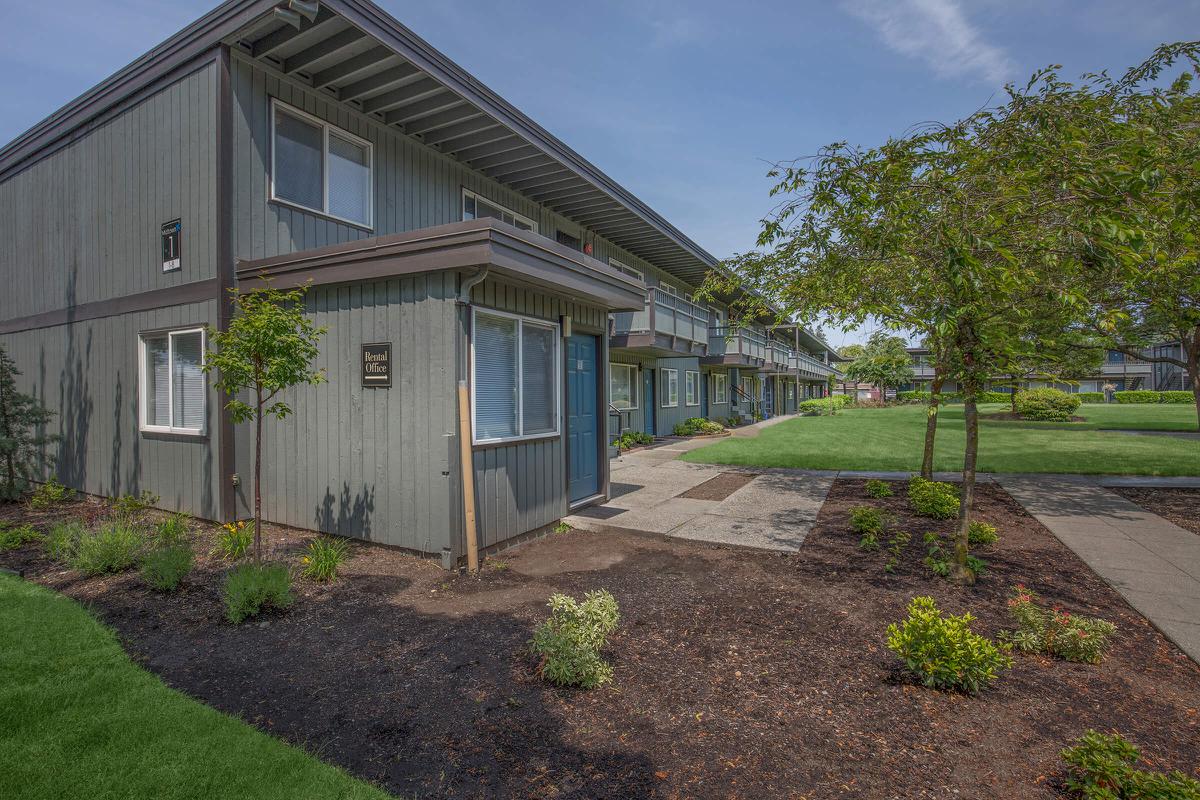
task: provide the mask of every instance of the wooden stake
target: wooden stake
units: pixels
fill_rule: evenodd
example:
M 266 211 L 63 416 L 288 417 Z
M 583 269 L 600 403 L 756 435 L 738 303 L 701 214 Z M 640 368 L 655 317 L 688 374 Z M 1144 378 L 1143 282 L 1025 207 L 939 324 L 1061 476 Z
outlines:
M 468 568 L 469 572 L 474 573 L 478 572 L 479 566 L 478 545 L 476 526 L 474 481 L 472 451 L 472 441 L 468 389 L 466 381 L 459 381 L 458 386 L 459 427 L 461 474 L 463 489 L 464 515 Z

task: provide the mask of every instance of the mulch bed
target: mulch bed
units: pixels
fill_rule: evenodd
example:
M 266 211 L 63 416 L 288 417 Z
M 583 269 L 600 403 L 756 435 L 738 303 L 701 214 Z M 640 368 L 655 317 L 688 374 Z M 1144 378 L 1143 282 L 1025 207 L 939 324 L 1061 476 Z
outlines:
M 727 498 L 736 491 L 754 480 L 758 475 L 749 473 L 723 472 L 678 495 L 681 498 L 719 501 Z
M 1196 534 L 1200 534 L 1200 488 L 1161 488 L 1115 487 L 1110 490 L 1149 511 L 1165 518 L 1177 525 Z
M 480 577 L 450 576 L 434 565 L 381 547 L 357 546 L 339 581 L 327 587 L 298 579 L 293 610 L 236 628 L 223 621 L 219 587 L 224 566 L 205 557 L 180 593 L 163 597 L 143 590 L 135 573 L 90 580 L 45 560 L 35 546 L 0 554 L 0 566 L 25 568 L 29 577 L 87 603 L 118 632 L 132 656 L 171 685 L 406 797 L 493 798 L 1051 798 L 1060 794 L 1064 774 L 1057 752 L 1088 728 L 1119 731 L 1138 743 L 1155 767 L 1197 773 L 1200 757 L 1200 671 L 996 486 L 981 486 L 980 512 L 1000 529 L 1003 540 L 981 553 L 993 566 L 974 588 L 957 589 L 924 568 L 921 532 L 952 527 L 909 516 L 902 497 L 869 501 L 862 481 L 838 480 L 815 527 L 797 555 L 767 554 L 630 534 L 570 532 L 535 541 L 487 561 Z M 932 594 L 946 612 L 977 614 L 976 630 L 992 635 L 1007 624 L 1004 599 L 1019 580 L 1070 610 L 1102 616 L 1119 625 L 1119 635 L 1108 658 L 1099 668 L 1022 655 L 994 688 L 975 698 L 927 690 L 906 678 L 885 646 L 885 630 L 915 594 Z M 596 588 L 610 589 L 621 604 L 621 624 L 607 651 L 616 671 L 614 684 L 590 692 L 555 688 L 539 681 L 525 646 L 551 592 L 581 593 Z M 862 554 L 847 524 L 851 506 L 885 505 L 913 536 L 894 574 L 884 573 L 885 552 Z M 274 529 L 271 536 L 284 556 L 295 560 L 310 534 Z

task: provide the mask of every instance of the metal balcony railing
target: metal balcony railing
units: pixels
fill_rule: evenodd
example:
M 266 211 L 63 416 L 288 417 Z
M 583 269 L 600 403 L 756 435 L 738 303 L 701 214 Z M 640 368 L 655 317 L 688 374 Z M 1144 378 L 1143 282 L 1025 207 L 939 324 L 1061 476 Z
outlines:
M 717 326 L 708 330 L 709 355 L 728 355 L 739 354 L 750 359 L 767 360 L 767 338 L 763 330 L 750 327 Z
M 707 344 L 709 314 L 708 309 L 684 298 L 670 294 L 652 286 L 647 291 L 646 303 L 641 311 L 613 313 L 611 330 L 613 335 L 659 333 L 696 343 Z

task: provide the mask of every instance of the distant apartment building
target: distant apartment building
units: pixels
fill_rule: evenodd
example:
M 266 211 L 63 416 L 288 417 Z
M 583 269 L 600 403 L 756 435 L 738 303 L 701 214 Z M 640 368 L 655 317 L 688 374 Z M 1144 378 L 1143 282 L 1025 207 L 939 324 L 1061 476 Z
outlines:
M 1072 382 L 1046 380 L 1043 376 L 1026 375 L 1024 381 L 1028 388 L 1054 387 L 1071 393 L 1104 391 L 1105 385 L 1113 385 L 1115 391 L 1146 389 L 1158 390 L 1183 388 L 1182 369 L 1174 367 L 1175 373 L 1163 368 L 1171 365 L 1160 364 L 1114 351 L 1107 351 L 1105 358 L 1097 372 Z M 931 353 L 927 348 L 907 348 L 913 359 L 914 381 L 903 389 L 928 389 L 934 375 Z M 1009 376 L 997 376 L 985 385 L 986 390 L 1005 392 L 1012 390 Z M 951 380 L 944 385 L 943 392 L 957 392 L 957 383 Z M 1159 353 L 1160 347 L 1155 347 L 1147 355 L 1156 356 L 1169 353 Z M 1161 347 L 1180 349 L 1178 343 Z

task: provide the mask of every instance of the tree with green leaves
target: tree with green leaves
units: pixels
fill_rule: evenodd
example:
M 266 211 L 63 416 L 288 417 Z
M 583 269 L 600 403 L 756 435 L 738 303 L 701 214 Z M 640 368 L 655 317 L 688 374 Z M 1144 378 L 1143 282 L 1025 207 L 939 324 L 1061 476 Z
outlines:
M 319 352 L 318 342 L 327 329 L 316 326 L 304 312 L 303 303 L 308 285 L 288 291 L 277 290 L 267 284 L 265 288 L 243 293 L 231 288 L 230 299 L 235 311 L 227 329 L 210 331 L 210 343 L 216 347 L 207 353 L 204 370 L 217 372 L 216 387 L 230 397 L 225 407 L 234 423 L 255 422 L 254 510 L 254 545 L 256 562 L 262 561 L 261 506 L 262 422 L 267 416 L 282 420 L 292 413 L 291 407 L 278 396 L 287 389 L 304 384 L 315 385 L 325 381 L 324 371 L 313 369 L 312 362 Z
M 37 397 L 18 392 L 15 377 L 22 374 L 4 348 L 0 345 L 0 471 L 0 499 L 10 502 L 18 500 L 39 475 L 39 466 L 46 459 L 45 446 L 60 437 L 44 433 L 45 426 L 54 416 Z
M 873 332 L 867 342 L 844 370 L 846 378 L 857 383 L 867 383 L 879 387 L 881 394 L 881 400 L 885 398 L 887 390 L 912 381 L 914 377 L 911 357 L 907 350 L 907 344 L 904 338 L 881 330 Z

